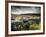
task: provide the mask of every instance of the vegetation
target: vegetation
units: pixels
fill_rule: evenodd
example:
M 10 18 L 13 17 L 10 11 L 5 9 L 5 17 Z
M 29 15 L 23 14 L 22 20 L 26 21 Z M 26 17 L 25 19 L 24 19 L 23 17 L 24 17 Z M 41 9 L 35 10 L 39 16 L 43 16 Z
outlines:
M 26 20 L 21 20 L 16 22 L 12 22 L 11 25 L 11 31 L 17 31 L 28 30 L 39 30 L 40 28 L 40 19 L 32 19 L 34 20 L 30 19 L 28 20 L 24 19 Z M 20 21 L 21 21 L 21 22 L 20 23 Z

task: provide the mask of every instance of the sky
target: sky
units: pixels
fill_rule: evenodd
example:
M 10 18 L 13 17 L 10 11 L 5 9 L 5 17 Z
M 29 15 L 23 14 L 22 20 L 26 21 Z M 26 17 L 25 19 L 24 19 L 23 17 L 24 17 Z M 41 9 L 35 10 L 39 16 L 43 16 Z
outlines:
M 32 13 L 39 14 L 41 11 L 41 7 L 37 7 L 31 6 L 11 6 L 11 13 L 14 14 L 21 14 Z

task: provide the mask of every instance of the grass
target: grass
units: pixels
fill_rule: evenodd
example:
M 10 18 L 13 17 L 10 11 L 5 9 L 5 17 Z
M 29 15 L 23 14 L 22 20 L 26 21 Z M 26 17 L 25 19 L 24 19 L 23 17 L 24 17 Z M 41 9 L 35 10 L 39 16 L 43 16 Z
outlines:
M 32 24 L 31 26 L 30 24 L 29 30 L 40 30 L 40 24 Z
M 40 23 L 37 24 L 37 23 L 32 23 L 31 21 L 24 23 L 23 22 L 19 22 L 17 23 L 16 22 L 11 25 L 14 25 L 14 26 L 12 26 L 12 29 L 15 29 L 16 31 L 22 31 L 22 30 L 40 30 Z M 15 28 L 15 26 L 17 27 Z M 14 27 L 14 28 L 13 28 Z M 17 29 L 17 30 L 16 29 Z

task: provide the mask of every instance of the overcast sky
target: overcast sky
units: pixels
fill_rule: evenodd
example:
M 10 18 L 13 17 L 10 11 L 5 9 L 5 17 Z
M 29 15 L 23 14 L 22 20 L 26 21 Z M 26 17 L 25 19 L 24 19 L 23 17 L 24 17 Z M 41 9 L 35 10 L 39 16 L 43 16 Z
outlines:
M 11 6 L 11 10 L 12 14 L 21 14 L 32 13 L 36 13 L 37 14 L 41 12 L 41 8 L 40 7 L 36 7 L 26 6 Z

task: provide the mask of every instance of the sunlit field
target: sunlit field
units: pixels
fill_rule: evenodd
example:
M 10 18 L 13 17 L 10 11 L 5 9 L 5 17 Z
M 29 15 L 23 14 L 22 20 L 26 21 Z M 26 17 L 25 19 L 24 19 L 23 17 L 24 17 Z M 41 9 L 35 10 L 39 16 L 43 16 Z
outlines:
M 40 20 L 40 16 L 39 15 L 35 16 L 37 15 L 21 15 L 23 16 L 19 15 L 21 16 L 15 16 L 14 14 L 14 18 L 12 14 L 12 16 L 11 23 L 11 31 L 16 31 L 29 30 L 40 30 L 40 24 L 41 26 Z

